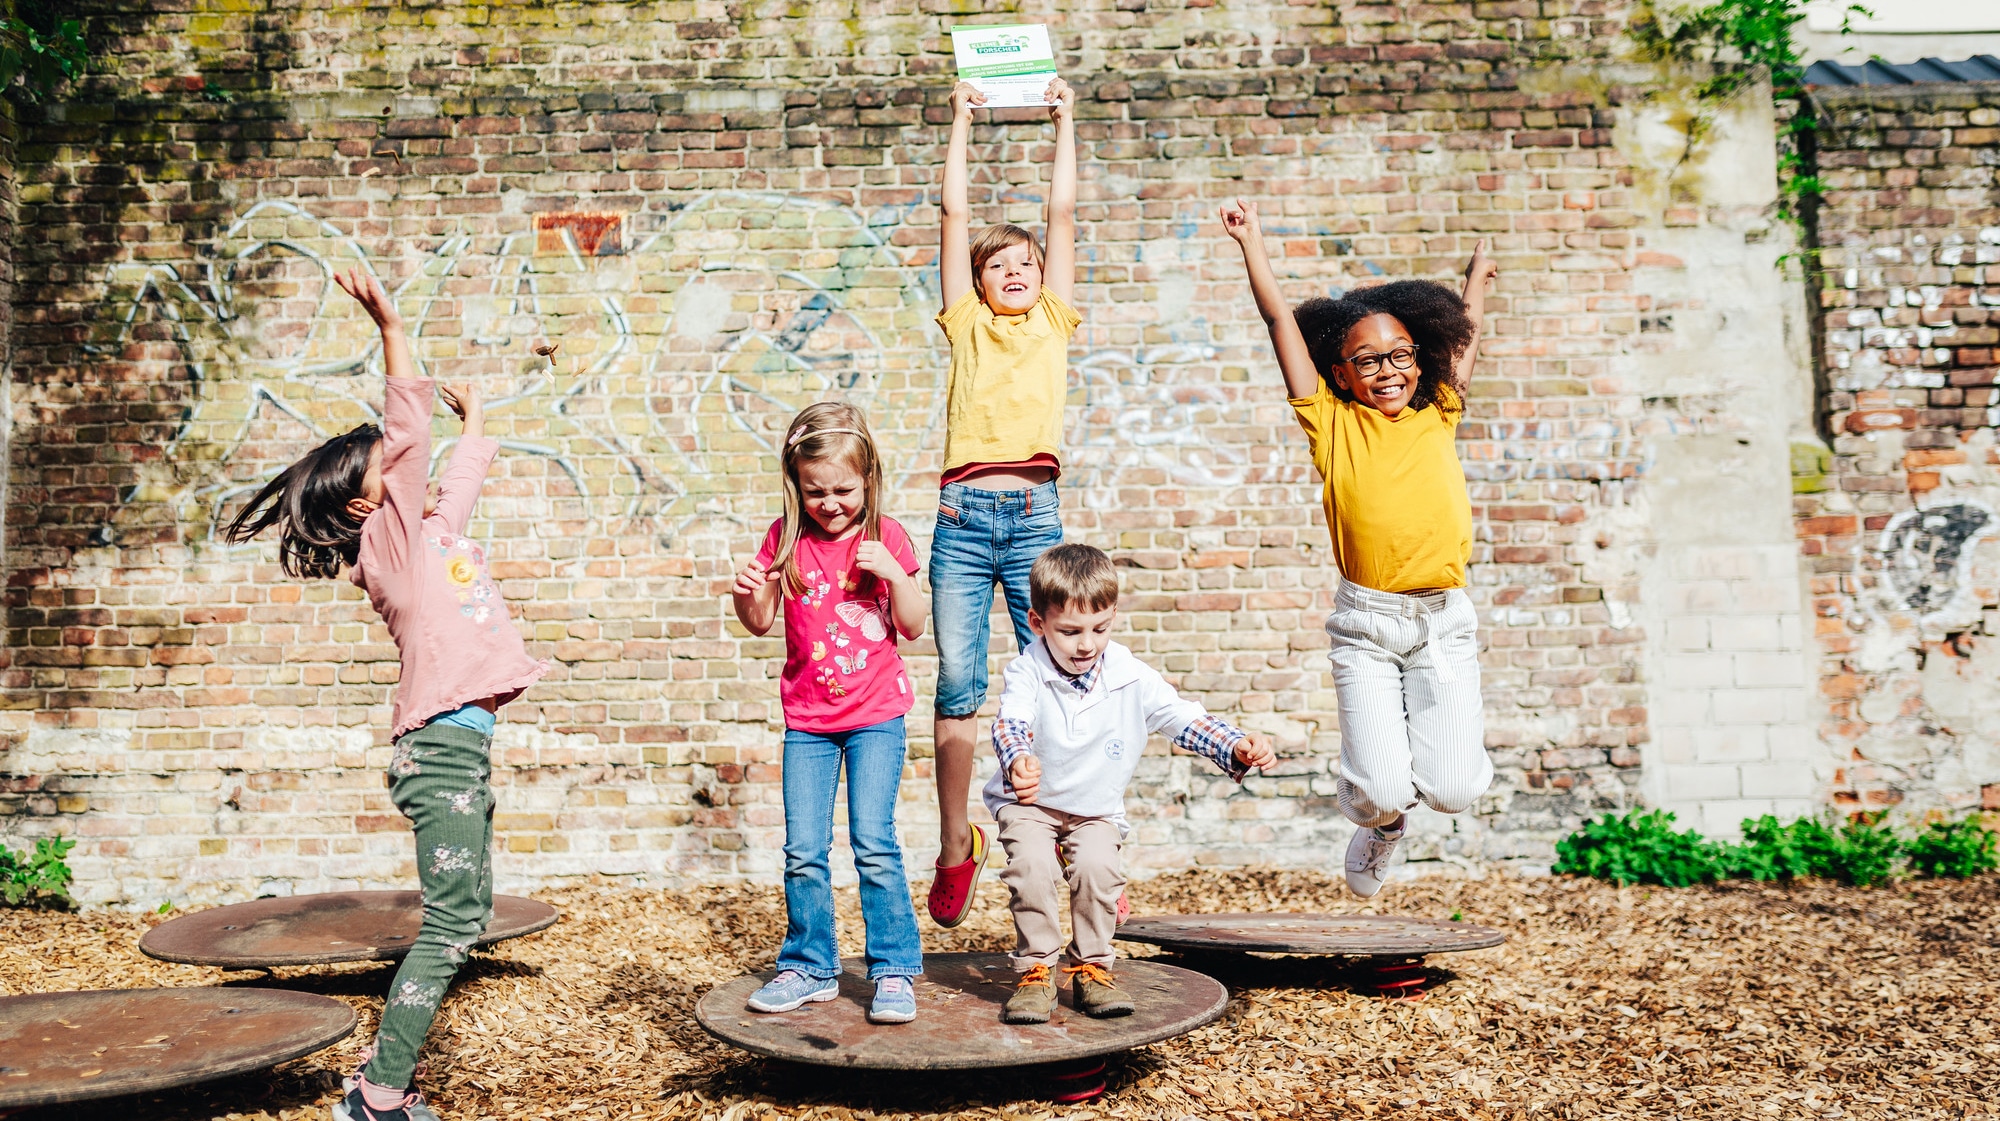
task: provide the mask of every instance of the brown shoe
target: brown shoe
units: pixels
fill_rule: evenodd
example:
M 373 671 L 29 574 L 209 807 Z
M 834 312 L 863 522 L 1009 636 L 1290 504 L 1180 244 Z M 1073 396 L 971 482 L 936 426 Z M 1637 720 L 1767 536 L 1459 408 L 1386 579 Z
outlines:
M 1090 1017 L 1105 1018 L 1129 1015 L 1135 1011 L 1136 1006 L 1132 997 L 1116 987 L 1112 974 L 1101 966 L 1088 963 L 1082 965 L 1066 967 L 1064 972 L 1073 976 L 1073 1005 Z
M 1031 967 L 1019 980 L 1015 991 L 1005 1004 L 1002 1017 L 1003 1022 L 1013 1024 L 1039 1024 L 1048 1022 L 1057 999 L 1048 965 L 1038 964 Z

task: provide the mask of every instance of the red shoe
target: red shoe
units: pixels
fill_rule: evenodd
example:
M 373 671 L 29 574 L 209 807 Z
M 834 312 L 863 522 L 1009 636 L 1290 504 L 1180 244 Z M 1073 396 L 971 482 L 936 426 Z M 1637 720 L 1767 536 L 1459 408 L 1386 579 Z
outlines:
M 975 896 L 977 885 L 989 856 L 989 842 L 984 826 L 971 825 L 972 843 L 972 856 L 962 863 L 951 867 L 936 865 L 934 881 L 928 896 L 928 910 L 933 921 L 942 927 L 951 928 L 961 924 L 969 916 Z

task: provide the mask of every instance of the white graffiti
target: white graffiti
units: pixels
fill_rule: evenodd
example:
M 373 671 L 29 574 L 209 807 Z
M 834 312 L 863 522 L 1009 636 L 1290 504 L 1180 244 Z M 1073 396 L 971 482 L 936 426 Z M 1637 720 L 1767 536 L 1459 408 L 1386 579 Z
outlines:
M 88 349 L 103 360 L 157 358 L 157 344 L 172 346 L 187 387 L 188 409 L 158 468 L 124 496 L 126 508 L 163 501 L 198 540 L 212 541 L 222 518 L 308 444 L 380 416 L 380 345 L 374 329 L 330 281 L 334 270 L 358 265 L 379 276 L 402 275 L 392 288 L 422 374 L 478 384 L 512 476 L 543 476 L 513 490 L 511 512 L 551 535 L 644 532 L 669 541 L 706 517 L 743 524 L 749 504 L 722 483 L 750 457 L 773 450 L 772 432 L 802 405 L 833 393 L 855 399 L 877 415 L 878 433 L 912 471 L 940 418 L 941 341 L 928 323 L 936 300 L 879 229 L 842 205 L 776 193 L 712 191 L 665 215 L 655 229 L 627 233 L 627 253 L 586 258 L 565 235 L 563 252 L 538 253 L 533 231 L 482 240 L 455 236 L 410 261 L 381 261 L 329 222 L 290 202 L 266 201 L 247 209 L 193 264 L 113 266 L 110 307 Z M 441 416 L 433 454 L 448 455 L 454 429 Z M 546 360 L 532 350 L 551 341 L 560 347 Z
M 308 445 L 378 417 L 382 372 L 378 333 L 331 281 L 335 270 L 358 266 L 390 282 L 422 374 L 478 385 L 503 453 L 483 504 L 548 539 L 645 535 L 666 546 L 705 524 L 740 533 L 768 514 L 767 488 L 742 489 L 738 476 L 769 469 L 784 422 L 804 403 L 839 394 L 868 408 L 898 489 L 939 465 L 947 356 L 935 316 L 935 267 L 916 267 L 890 237 L 911 206 L 881 206 L 866 216 L 836 203 L 777 192 L 710 191 L 668 211 L 626 215 L 619 255 L 587 256 L 565 230 L 554 247 L 528 229 L 486 237 L 458 236 L 384 260 L 348 231 L 294 202 L 265 200 L 245 210 L 189 263 L 113 265 L 106 306 L 88 348 L 100 361 L 172 361 L 183 384 L 187 409 L 164 454 L 125 495 L 119 518 L 142 519 L 145 505 L 166 504 L 191 543 L 218 548 L 217 529 L 249 495 Z M 1246 478 L 1248 450 L 1213 438 L 1233 403 L 1218 383 L 1204 318 L 1181 316 L 1160 346 L 1089 346 L 1073 366 L 1066 469 L 1078 487 L 1108 488 L 1129 468 L 1157 469 L 1181 485 L 1230 486 Z M 439 412 L 433 454 L 448 455 L 457 427 Z
M 1139 466 L 1159 468 L 1175 481 L 1187 485 L 1230 485 L 1243 480 L 1248 459 L 1240 447 L 1217 444 L 1214 431 L 1230 404 L 1211 378 L 1195 372 L 1217 356 L 1213 346 L 1178 344 L 1132 349 L 1107 348 L 1091 350 L 1071 365 L 1072 386 L 1082 389 L 1082 406 L 1071 411 L 1068 434 L 1069 462 L 1067 473 L 1077 486 L 1110 487 L 1121 469 Z

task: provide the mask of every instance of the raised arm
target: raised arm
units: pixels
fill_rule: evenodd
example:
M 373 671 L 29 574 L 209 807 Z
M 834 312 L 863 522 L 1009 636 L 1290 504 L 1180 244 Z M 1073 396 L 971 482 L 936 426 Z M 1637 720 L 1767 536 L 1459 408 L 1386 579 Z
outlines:
M 430 418 L 434 396 L 432 382 L 416 378 L 400 314 L 379 281 L 359 265 L 344 273 L 334 272 L 336 284 L 358 301 L 376 324 L 382 339 L 386 378 L 383 434 L 380 467 L 384 498 L 380 515 L 389 519 L 397 531 L 382 537 L 383 556 L 392 567 L 402 567 L 414 553 L 414 544 L 421 531 L 427 497 L 430 444 Z
M 953 113 L 941 199 L 941 241 L 939 262 L 943 309 L 949 309 L 974 288 L 969 248 L 968 151 L 972 109 L 986 101 L 985 95 L 969 83 L 961 82 L 952 90 L 951 101 Z
M 1482 331 L 1485 296 L 1491 282 L 1497 275 L 1497 264 L 1486 255 L 1486 243 L 1483 238 L 1477 244 L 1466 271 L 1466 278 L 1462 295 L 1472 327 L 1472 335 L 1464 351 L 1458 357 L 1453 370 L 1454 386 L 1462 402 L 1468 393 Z
M 439 482 L 435 511 L 455 532 L 463 533 L 498 447 L 497 441 L 485 438 L 483 431 L 483 405 L 475 387 L 469 384 L 441 387 L 440 394 L 446 405 L 463 420 L 463 433 Z
M 1225 204 L 1220 211 L 1225 231 L 1239 244 L 1243 254 L 1249 281 L 1259 313 L 1267 325 L 1289 396 L 1293 399 L 1309 398 L 1318 391 L 1321 379 L 1291 310 L 1285 303 L 1263 242 L 1256 206 L 1238 199 L 1233 206 Z
M 1074 115 L 1075 91 L 1059 77 L 1052 80 L 1045 96 L 1050 103 L 1050 114 L 1057 128 L 1051 182 L 1046 214 L 1044 283 L 1066 303 L 1074 304 L 1077 165 Z

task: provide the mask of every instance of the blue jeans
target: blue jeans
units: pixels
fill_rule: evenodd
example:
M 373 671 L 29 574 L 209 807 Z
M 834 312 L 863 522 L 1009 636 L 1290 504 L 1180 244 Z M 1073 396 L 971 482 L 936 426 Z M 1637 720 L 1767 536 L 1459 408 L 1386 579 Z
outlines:
M 1034 640 L 1028 626 L 1030 568 L 1044 551 L 1063 542 L 1059 494 L 1053 480 L 1027 490 L 986 491 L 955 483 L 943 488 L 931 556 L 933 622 L 939 665 L 935 704 L 937 716 L 949 718 L 971 716 L 981 707 L 987 695 L 991 611 L 996 581 L 1002 588 L 1020 650 Z
M 895 826 L 895 811 L 906 754 L 904 719 L 900 718 L 848 731 L 825 734 L 786 730 L 782 775 L 786 830 L 784 850 L 788 927 L 776 965 L 820 979 L 840 974 L 829 858 L 833 840 L 834 813 L 843 760 L 847 771 L 850 842 L 859 879 L 869 977 L 922 974 L 921 943 Z

